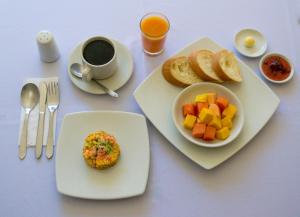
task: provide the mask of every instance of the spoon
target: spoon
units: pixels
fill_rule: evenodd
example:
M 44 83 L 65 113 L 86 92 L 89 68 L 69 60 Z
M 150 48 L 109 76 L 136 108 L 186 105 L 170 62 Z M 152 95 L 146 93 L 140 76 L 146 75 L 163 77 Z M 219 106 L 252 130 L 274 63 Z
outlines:
M 27 139 L 28 123 L 29 115 L 32 110 L 37 104 L 40 96 L 38 87 L 35 84 L 31 83 L 26 83 L 28 84 L 24 85 L 21 91 L 21 104 L 23 108 L 25 111 L 25 115 L 22 130 L 20 143 L 19 150 L 19 157 L 21 160 L 25 158 L 27 149 Z
M 77 63 L 73 63 L 71 66 L 70 70 L 71 72 L 74 76 L 79 78 L 82 79 L 81 65 Z M 113 97 L 118 97 L 119 95 L 117 93 L 103 85 L 101 82 L 95 79 L 91 79 L 94 81 L 103 89 L 103 91 Z

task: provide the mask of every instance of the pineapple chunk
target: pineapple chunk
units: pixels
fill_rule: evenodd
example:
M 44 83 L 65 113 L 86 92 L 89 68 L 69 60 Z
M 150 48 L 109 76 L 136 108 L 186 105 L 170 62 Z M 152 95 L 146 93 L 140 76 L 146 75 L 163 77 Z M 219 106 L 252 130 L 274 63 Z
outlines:
M 210 121 L 208 125 L 211 126 L 215 127 L 217 130 L 222 128 L 222 126 L 221 119 L 215 115 L 214 115 L 212 120 Z
M 216 132 L 216 138 L 222 140 L 226 139 L 230 135 L 230 131 L 228 127 L 224 127 Z
M 227 128 L 231 129 L 233 125 L 232 123 L 232 119 L 230 117 L 226 117 L 221 120 L 222 126 L 223 127 L 229 127 Z
M 208 124 L 213 118 L 214 117 L 214 113 L 210 110 L 206 108 L 203 108 L 200 113 L 199 116 L 199 122 L 202 123 Z
M 194 102 L 198 103 L 196 102 L 202 102 L 203 103 L 207 102 L 207 94 L 200 94 L 202 95 L 197 95 L 195 98 Z
M 229 104 L 227 108 L 226 107 L 222 113 L 222 117 L 228 117 L 232 119 L 232 117 L 233 119 L 235 115 L 237 111 L 237 110 L 236 106 L 232 104 Z
M 216 101 L 216 93 L 207 93 L 207 102 L 210 104 L 214 104 Z
M 190 115 L 188 114 L 185 119 L 183 123 L 184 127 L 188 129 L 192 129 L 196 121 L 197 117 L 193 115 Z

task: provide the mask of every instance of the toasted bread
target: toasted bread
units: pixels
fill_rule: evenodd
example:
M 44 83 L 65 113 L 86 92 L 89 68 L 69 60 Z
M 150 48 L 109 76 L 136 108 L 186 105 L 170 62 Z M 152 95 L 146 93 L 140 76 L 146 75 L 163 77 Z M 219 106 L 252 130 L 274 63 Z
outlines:
M 230 52 L 226 50 L 222 50 L 214 54 L 212 63 L 213 68 L 221 79 L 225 81 L 230 81 L 241 82 L 242 78 L 237 60 L 232 52 Z
M 187 57 L 183 56 L 180 57 L 172 58 L 168 60 L 163 64 L 162 69 L 162 73 L 165 79 L 170 83 L 177 86 L 181 87 L 185 87 L 190 85 L 194 83 L 197 83 L 202 81 L 200 77 L 193 71 L 189 64 L 188 59 Z
M 190 54 L 189 58 L 189 62 L 191 66 L 191 67 L 201 78 L 202 79 L 206 81 L 218 82 L 219 83 L 223 82 L 217 74 L 212 67 L 212 61 L 214 54 L 213 52 L 206 50 L 199 50 Z

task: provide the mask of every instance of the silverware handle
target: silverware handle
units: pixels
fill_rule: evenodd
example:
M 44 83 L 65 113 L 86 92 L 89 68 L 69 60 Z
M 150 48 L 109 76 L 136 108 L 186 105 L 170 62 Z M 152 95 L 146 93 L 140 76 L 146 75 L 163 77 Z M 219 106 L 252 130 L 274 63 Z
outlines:
M 39 117 L 38 128 L 36 142 L 35 151 L 35 155 L 38 160 L 41 157 L 42 153 L 43 138 L 44 130 L 44 117 L 45 113 L 43 112 L 41 113 L 39 113 Z
M 53 132 L 53 126 L 54 112 L 50 112 L 49 124 L 48 135 L 46 147 L 46 155 L 48 159 L 51 159 L 53 155 L 53 143 L 54 139 Z
M 26 111 L 25 113 L 24 120 L 22 128 L 21 138 L 20 140 L 19 153 L 19 157 L 22 161 L 25 158 L 27 149 L 27 140 L 28 124 L 29 112 Z
M 109 89 L 99 81 L 95 79 L 93 79 L 104 91 L 105 92 L 111 96 L 114 97 L 119 97 L 119 95 L 115 92 L 114 91 Z

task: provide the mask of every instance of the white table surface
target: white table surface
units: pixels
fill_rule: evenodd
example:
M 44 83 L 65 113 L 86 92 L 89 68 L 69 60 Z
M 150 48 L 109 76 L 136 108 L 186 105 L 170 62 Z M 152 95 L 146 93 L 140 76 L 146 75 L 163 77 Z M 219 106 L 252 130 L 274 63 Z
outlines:
M 294 217 L 300 215 L 300 132 L 299 61 L 300 51 L 300 3 L 295 0 L 285 1 L 261 0 L 193 1 L 156 0 L 106 1 L 93 0 L 87 1 L 23 1 L 12 0 L 0 2 L 0 53 L 2 78 L 0 82 L 0 135 L 1 141 L 0 164 L 0 217 L 17 217 L 54 216 L 58 217 L 103 216 L 109 217 L 122 216 L 167 217 L 230 216 L 255 217 L 259 216 Z M 207 36 L 229 49 L 233 49 L 233 34 L 243 27 L 253 27 L 263 31 L 268 41 L 268 50 L 281 52 L 292 58 L 297 70 L 292 81 L 284 85 L 276 85 L 268 84 L 281 100 L 280 106 L 266 126 L 247 146 L 229 160 L 211 171 L 207 171 L 194 163 L 178 151 L 148 122 L 151 148 L 151 166 L 147 188 L 145 194 L 135 198 L 112 201 L 94 201 L 78 199 L 61 195 L 56 191 L 54 159 L 49 161 L 44 157 L 38 161 L 34 159 L 34 149 L 29 150 L 27 157 L 23 162 L 18 159 L 17 138 L 19 126 L 20 107 L 19 96 L 23 80 L 30 77 L 41 77 L 58 76 L 60 80 L 61 94 L 61 103 L 58 111 L 57 132 L 65 114 L 72 112 L 100 110 L 119 110 L 142 113 L 132 95 L 133 91 L 155 67 L 174 53 L 191 42 L 203 36 Z M 133 55 L 135 66 L 133 77 L 119 92 L 121 98 L 115 99 L 110 97 L 86 94 L 75 87 L 68 78 L 66 67 L 69 54 L 78 42 L 92 35 L 104 35 L 112 37 L 127 45 Z M 148 11 L 160 11 L 167 15 L 171 23 L 165 53 L 156 57 L 148 57 L 142 52 L 138 25 L 140 17 Z M 55 36 L 61 53 L 60 61 L 50 64 L 40 62 L 35 40 L 36 33 L 43 29 L 50 29 Z M 258 59 L 241 58 L 258 74 Z

